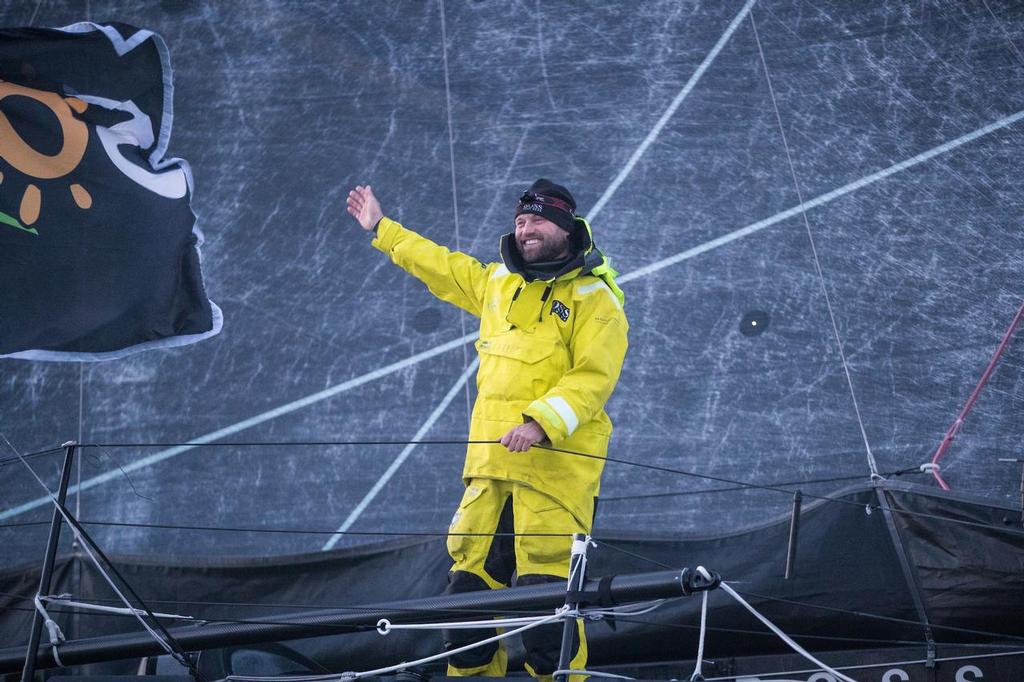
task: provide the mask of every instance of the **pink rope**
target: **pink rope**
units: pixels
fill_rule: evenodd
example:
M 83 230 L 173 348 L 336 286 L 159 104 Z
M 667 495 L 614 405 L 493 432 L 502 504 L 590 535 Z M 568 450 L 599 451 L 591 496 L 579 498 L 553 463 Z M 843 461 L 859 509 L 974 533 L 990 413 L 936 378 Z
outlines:
M 936 466 L 949 447 L 992 373 L 1015 330 L 1024 315 L 1024 301 L 1018 310 L 978 383 L 969 397 L 957 418 L 949 428 L 932 459 L 932 464 Z M 950 486 L 943 479 L 937 466 L 931 470 L 933 475 L 943 490 L 950 490 Z

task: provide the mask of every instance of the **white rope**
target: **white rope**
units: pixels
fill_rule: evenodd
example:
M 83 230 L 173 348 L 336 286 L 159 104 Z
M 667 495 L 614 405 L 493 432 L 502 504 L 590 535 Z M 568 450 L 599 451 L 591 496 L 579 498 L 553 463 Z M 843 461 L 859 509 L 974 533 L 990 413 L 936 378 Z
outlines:
M 39 599 L 55 604 L 61 604 L 85 610 L 125 615 L 136 615 L 140 616 L 147 615 L 145 611 L 141 609 L 104 606 L 85 602 L 76 601 L 60 596 L 44 596 Z M 154 616 L 168 619 L 191 620 L 197 620 L 191 616 L 154 612 Z
M 52 619 L 43 605 L 42 600 L 48 599 L 37 594 L 33 599 L 35 608 L 43 618 L 43 622 L 47 630 L 50 643 L 54 645 L 65 641 L 66 639 L 58 624 Z
M 568 614 L 564 608 L 549 616 L 545 617 L 535 622 L 486 639 L 478 642 L 414 661 L 363 672 L 345 672 L 340 679 L 356 679 L 364 677 L 381 675 L 399 671 L 406 668 L 439 660 L 510 637 L 540 626 L 563 618 Z
M 708 596 L 709 592 L 705 590 L 702 595 L 702 601 L 698 650 L 694 670 L 690 678 L 691 682 L 697 680 L 703 680 L 702 669 L 706 632 L 707 612 Z M 707 571 L 703 566 L 698 566 L 696 570 L 710 580 L 710 576 Z
M 316 682 L 349 680 L 386 674 L 450 657 L 457 654 L 514 636 L 526 631 L 566 617 L 571 613 L 563 607 L 550 616 L 541 617 L 537 621 L 481 641 L 424 658 L 378 669 L 360 672 L 347 672 L 340 674 L 313 676 L 277 676 L 269 677 L 247 676 L 238 676 L 232 675 L 225 678 L 220 682 Z M 495 621 L 487 621 L 488 624 Z
M 593 541 L 590 535 L 586 535 L 583 540 L 573 540 L 571 547 L 570 558 L 575 555 L 579 555 L 580 559 L 577 563 L 575 571 L 567 577 L 567 589 L 571 591 L 574 589 L 573 585 L 578 575 L 585 575 L 587 563 L 587 550 L 588 546 L 596 547 L 597 543 Z M 579 589 L 582 589 L 583 585 L 579 585 Z
M 633 616 L 646 614 L 655 610 L 664 604 L 667 600 L 661 599 L 650 602 L 643 603 L 634 608 L 623 607 L 608 609 L 585 609 L 581 611 L 582 616 L 587 618 L 598 617 Z
M 325 675 L 309 675 L 305 676 L 297 675 L 271 676 L 262 677 L 258 676 L 230 675 L 215 682 L 231 682 L 235 681 L 242 682 L 316 682 L 337 681 L 341 679 L 341 674 L 334 673 Z
M 723 581 L 719 586 L 736 600 L 785 642 L 788 646 L 823 670 L 837 677 L 845 682 L 856 682 L 856 681 L 821 662 L 792 639 L 743 599 L 739 594 Z
M 527 617 L 481 620 L 406 624 L 393 624 L 387 619 L 380 619 L 377 624 L 377 632 L 382 635 L 387 635 L 393 630 L 423 630 L 446 629 L 473 629 L 512 626 L 526 625 L 541 620 L 545 620 L 550 616 L 531 616 Z M 566 609 L 562 607 L 559 611 L 566 613 Z
M 557 679 L 559 675 L 584 675 L 589 677 L 608 678 L 613 679 L 632 680 L 637 679 L 631 677 L 615 674 L 590 670 L 574 669 L 562 669 L 552 672 L 552 677 Z
M 53 659 L 55 663 L 58 667 L 62 668 L 66 667 L 63 663 L 58 653 L 58 649 L 56 644 L 51 645 L 51 654 Z

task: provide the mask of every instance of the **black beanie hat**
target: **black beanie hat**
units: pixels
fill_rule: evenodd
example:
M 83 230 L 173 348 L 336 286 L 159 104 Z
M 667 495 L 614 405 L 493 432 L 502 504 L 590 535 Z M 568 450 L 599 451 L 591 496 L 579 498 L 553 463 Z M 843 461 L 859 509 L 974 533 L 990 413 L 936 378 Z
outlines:
M 563 186 L 542 178 L 533 183 L 530 188 L 523 193 L 519 200 L 516 210 L 515 216 L 527 213 L 536 214 L 550 221 L 572 235 L 576 229 L 575 215 L 576 203 L 570 192 Z

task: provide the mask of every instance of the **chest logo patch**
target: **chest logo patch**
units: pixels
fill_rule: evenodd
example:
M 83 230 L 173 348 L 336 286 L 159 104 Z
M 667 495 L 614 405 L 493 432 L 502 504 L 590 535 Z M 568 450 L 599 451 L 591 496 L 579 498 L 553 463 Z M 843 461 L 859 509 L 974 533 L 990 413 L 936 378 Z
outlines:
M 565 304 L 557 300 L 553 300 L 550 313 L 556 315 L 564 322 L 568 320 L 571 311 Z

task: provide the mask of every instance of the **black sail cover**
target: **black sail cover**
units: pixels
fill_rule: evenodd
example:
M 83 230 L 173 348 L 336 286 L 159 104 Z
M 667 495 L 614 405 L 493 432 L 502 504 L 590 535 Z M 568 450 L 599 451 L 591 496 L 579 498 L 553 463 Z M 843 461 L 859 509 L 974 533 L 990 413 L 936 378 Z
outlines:
M 168 50 L 159 35 L 127 25 L 82 23 L 58 29 L 0 29 L 0 288 L 0 356 L 48 360 L 103 360 L 150 348 L 183 345 L 218 334 L 222 320 L 219 308 L 207 299 L 200 268 L 201 234 L 190 206 L 193 177 L 185 160 L 165 157 L 171 132 L 173 90 Z
M 763 614 L 813 652 L 870 651 L 859 659 L 875 665 L 907 656 L 905 652 L 886 654 L 884 647 L 913 646 L 915 657 L 924 658 L 927 622 L 941 657 L 964 643 L 977 647 L 1001 641 L 1017 645 L 1024 636 L 1024 573 L 1020 569 L 1024 548 L 1020 509 L 993 506 L 978 498 L 890 480 L 879 486 L 861 485 L 837 493 L 831 501 L 813 500 L 803 508 L 793 576 L 784 578 L 789 518 L 777 518 L 734 534 L 700 538 L 655 537 L 597 528 L 587 571 L 592 578 L 703 564 L 715 570 Z M 442 538 L 411 538 L 299 556 L 236 560 L 179 560 L 169 557 L 115 557 L 121 573 L 154 610 L 237 624 L 241 630 L 256 618 L 287 623 L 291 614 L 310 615 L 318 611 L 437 595 L 444 589 L 449 562 Z M 365 670 L 428 656 L 441 650 L 441 635 L 435 631 L 397 631 L 387 636 L 338 628 L 338 634 L 275 644 L 240 642 L 222 655 L 206 656 L 203 663 L 237 661 L 226 668 L 206 671 L 212 676 L 334 670 Z M 614 630 L 606 623 L 589 622 L 590 662 L 594 666 L 647 664 L 693 658 L 698 646 L 701 600 L 697 596 L 671 600 L 650 613 L 617 617 Z M 789 647 L 720 589 L 710 593 L 706 655 L 710 659 L 784 654 Z M 38 562 L 0 573 L 0 643 L 0 673 L 20 666 L 33 612 L 31 597 L 38 584 Z M 97 572 L 80 558 L 64 557 L 57 562 L 52 592 L 103 605 L 121 605 Z M 132 617 L 81 611 L 57 604 L 49 611 L 70 641 L 141 631 Z M 137 659 L 96 665 L 95 671 L 130 673 L 138 664 Z M 994 675 L 994 662 L 982 657 L 969 663 L 990 674 L 978 679 L 1019 679 Z M 511 669 L 520 669 L 523 651 L 513 642 Z

